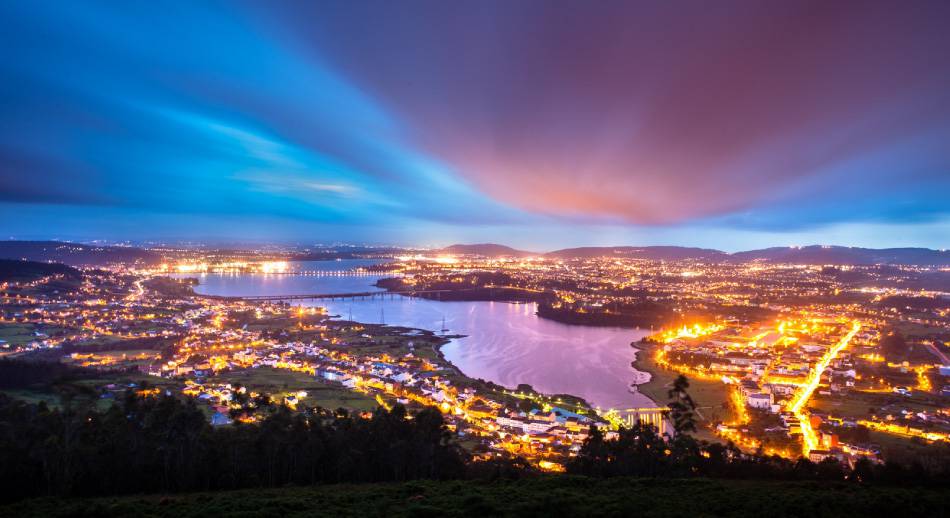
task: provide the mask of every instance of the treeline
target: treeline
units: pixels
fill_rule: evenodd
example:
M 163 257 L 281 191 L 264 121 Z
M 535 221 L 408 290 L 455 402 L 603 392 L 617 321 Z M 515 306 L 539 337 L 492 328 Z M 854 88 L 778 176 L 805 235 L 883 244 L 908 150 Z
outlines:
M 166 493 L 338 483 L 388 482 L 419 479 L 520 478 L 539 474 L 522 458 L 474 462 L 458 447 L 437 409 L 428 407 L 410 417 L 401 405 L 389 410 L 379 408 L 368 418 L 349 415 L 345 410 L 293 412 L 283 406 L 263 403 L 267 416 L 257 423 L 213 427 L 194 401 L 165 396 L 140 398 L 131 393 L 105 411 L 95 411 L 92 405 L 67 404 L 61 410 L 0 396 L 0 500 L 48 495 L 88 496 L 162 492 Z M 669 418 L 676 432 L 674 437 L 661 436 L 653 426 L 642 425 L 620 430 L 618 439 L 607 440 L 595 427 L 579 452 L 567 462 L 568 473 L 597 477 L 693 478 L 698 477 L 767 480 L 818 480 L 945 487 L 950 480 L 949 447 L 935 445 L 934 453 L 911 465 L 875 464 L 863 459 L 851 469 L 832 459 L 815 464 L 803 458 L 793 462 L 779 457 L 744 453 L 734 446 L 703 442 L 693 438 L 695 406 L 687 392 L 688 382 L 681 376 L 670 391 Z
M 8 359 L 0 359 L 0 389 L 22 389 L 37 386 L 47 387 L 56 383 L 78 380 L 95 376 L 95 372 L 57 362 L 36 362 Z
M 907 466 L 892 462 L 877 464 L 863 457 L 851 468 L 830 457 L 817 464 L 803 457 L 794 461 L 777 456 L 768 456 L 760 451 L 752 454 L 745 453 L 731 443 L 725 445 L 696 440 L 691 433 L 696 431 L 695 416 L 696 405 L 688 393 L 689 381 L 682 374 L 673 383 L 669 391 L 669 418 L 676 433 L 672 438 L 661 436 L 655 427 L 639 423 L 632 428 L 620 430 L 617 439 L 606 440 L 603 433 L 594 429 L 576 457 L 572 458 L 567 467 L 569 473 L 599 477 L 625 476 L 678 478 L 693 477 L 732 478 L 763 480 L 813 480 L 836 481 L 848 480 L 861 483 L 880 483 L 892 485 L 936 486 L 945 487 L 950 483 L 950 444 L 934 444 L 929 455 L 923 455 Z
M 446 301 L 499 301 L 540 302 L 553 300 L 554 296 L 552 292 L 523 289 L 517 286 L 517 282 L 508 274 L 499 272 L 477 272 L 463 275 L 447 275 L 422 279 L 415 284 L 408 284 L 402 278 L 385 278 L 377 281 L 376 286 L 391 291 L 442 290 L 438 293 L 425 293 L 417 295 L 421 298 Z
M 832 457 L 816 463 L 803 457 L 795 460 L 761 454 L 746 454 L 732 444 L 706 443 L 698 441 L 688 435 L 682 435 L 668 441 L 658 434 L 653 426 L 639 425 L 632 428 L 621 430 L 616 440 L 605 440 L 602 433 L 595 432 L 568 465 L 568 473 L 597 477 L 631 476 L 636 477 L 684 478 L 699 477 L 756 480 L 787 480 L 851 481 L 866 484 L 874 484 L 946 487 L 950 482 L 950 467 L 947 463 L 947 452 L 943 451 L 943 459 L 926 459 L 907 465 L 891 462 L 878 464 L 862 458 L 851 469 Z
M 132 338 L 100 343 L 66 341 L 57 349 L 52 350 L 56 357 L 60 357 L 74 353 L 93 353 L 113 351 L 146 350 L 160 351 L 164 359 L 170 359 L 174 354 L 184 335 L 173 335 L 171 336 L 164 336 Z
M 144 282 L 144 287 L 155 292 L 163 297 L 174 298 L 187 298 L 195 295 L 194 288 L 200 282 L 195 278 L 187 278 L 179 279 L 168 277 L 154 277 Z
M 425 409 L 407 420 L 405 408 L 398 406 L 389 411 L 380 408 L 368 419 L 349 416 L 345 411 L 323 412 L 308 416 L 279 407 L 260 423 L 212 427 L 203 412 L 191 401 L 183 402 L 173 397 L 141 398 L 131 396 L 102 413 L 89 408 L 61 410 L 25 403 L 0 395 L 0 486 L 6 499 L 48 495 L 107 495 L 152 492 L 183 492 L 343 482 L 370 482 L 457 478 L 465 472 L 461 453 L 453 443 L 437 409 Z
M 669 308 L 662 304 L 650 301 L 642 301 L 631 303 L 613 303 L 600 307 L 591 307 L 581 303 L 561 303 L 557 305 L 550 303 L 542 303 L 538 305 L 537 313 L 539 317 L 573 325 L 605 326 L 618 327 L 644 327 L 658 325 L 669 322 L 674 318 L 673 313 Z

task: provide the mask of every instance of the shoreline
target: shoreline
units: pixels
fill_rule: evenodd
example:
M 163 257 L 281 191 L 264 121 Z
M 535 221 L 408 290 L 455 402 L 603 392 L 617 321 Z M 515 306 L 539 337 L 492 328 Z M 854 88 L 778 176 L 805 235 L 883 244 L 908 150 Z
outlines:
M 515 387 L 508 387 L 490 380 L 472 377 L 464 373 L 461 368 L 446 358 L 442 348 L 454 339 L 469 337 L 465 334 L 441 335 L 432 330 L 408 326 L 351 321 L 364 325 L 383 325 L 389 327 L 418 331 L 439 339 L 439 344 L 433 345 L 432 350 L 443 364 L 449 367 L 455 375 L 471 384 L 482 384 L 494 390 L 513 393 L 523 387 L 527 387 L 541 399 L 555 400 L 559 399 L 571 401 L 586 408 L 595 416 L 597 407 L 583 397 L 575 394 L 565 393 L 544 393 L 536 390 L 529 383 L 520 383 Z M 632 395 L 638 393 L 652 402 L 655 407 L 658 399 L 650 395 L 639 391 L 641 384 L 637 384 L 638 372 L 649 374 L 652 378 L 653 374 L 645 370 L 636 368 L 636 359 L 630 364 L 632 368 L 630 381 L 626 386 L 627 392 Z M 495 302 L 515 304 L 538 303 L 534 300 L 502 298 L 488 300 L 484 299 L 451 299 L 447 300 L 424 296 L 418 297 L 437 302 Z M 242 300 L 251 295 L 226 296 L 198 293 L 193 287 L 202 285 L 199 279 L 192 277 L 187 277 L 196 280 L 194 284 L 188 283 L 192 296 L 211 299 L 235 301 Z M 643 328 L 636 326 L 625 326 L 571 323 L 552 318 L 548 318 L 535 311 L 536 317 L 570 326 L 597 327 L 630 330 Z M 339 321 L 350 321 L 338 314 L 327 317 Z M 383 288 L 381 292 L 386 293 L 390 290 Z M 258 302 L 254 300 L 246 300 L 250 303 Z M 380 287 L 374 284 L 369 286 Z
M 460 367 L 446 358 L 442 348 L 456 339 L 465 338 L 470 335 L 456 333 L 448 335 L 442 335 L 430 330 L 412 326 L 376 323 L 367 323 L 347 319 L 335 314 L 327 314 L 326 318 L 336 323 L 354 324 L 367 327 L 380 328 L 389 328 L 403 333 L 408 332 L 413 332 L 430 339 L 434 338 L 437 343 L 431 344 L 431 350 L 439 361 L 444 369 L 450 371 L 449 379 L 461 386 L 469 386 L 487 392 L 494 392 L 498 399 L 507 400 L 511 403 L 515 403 L 514 399 L 528 399 L 557 406 L 555 402 L 559 400 L 564 404 L 559 405 L 566 410 L 573 411 L 581 409 L 593 416 L 599 417 L 596 411 L 597 407 L 581 396 L 568 393 L 549 393 L 540 391 L 527 383 L 520 383 L 513 387 L 500 384 L 493 381 L 474 377 L 464 373 Z M 516 392 L 526 394 L 520 397 L 515 395 Z
M 635 350 L 634 359 L 631 363 L 631 367 L 637 371 L 647 373 L 651 379 L 636 385 L 637 391 L 654 401 L 656 403 L 661 396 L 665 397 L 663 390 L 665 386 L 665 380 L 661 386 L 662 377 L 659 374 L 659 368 L 650 361 L 655 345 L 641 340 L 631 342 L 630 347 Z
M 351 322 L 355 324 L 387 327 L 421 332 L 427 336 L 438 338 L 440 343 L 432 345 L 432 350 L 443 364 L 447 366 L 459 377 L 474 385 L 481 384 L 493 390 L 512 393 L 519 391 L 523 391 L 522 387 L 530 387 L 530 392 L 536 395 L 538 399 L 553 401 L 560 399 L 570 402 L 575 405 L 579 404 L 587 409 L 594 415 L 598 415 L 595 409 L 599 408 L 583 397 L 576 394 L 566 393 L 548 393 L 537 390 L 530 383 L 519 383 L 514 388 L 489 380 L 473 377 L 467 374 L 458 366 L 446 358 L 442 348 L 456 339 L 465 338 L 471 336 L 466 334 L 441 335 L 431 330 L 410 326 L 373 323 L 365 323 L 344 319 L 339 315 L 327 315 L 327 317 L 338 322 Z M 636 386 L 636 372 L 632 372 L 631 382 L 627 386 L 629 393 L 636 394 L 630 387 Z M 656 399 L 641 393 L 656 406 Z M 500 302 L 498 301 L 464 301 L 468 302 Z M 447 301 L 451 302 L 462 302 L 460 301 Z
M 461 376 L 471 380 L 480 381 L 512 392 L 519 389 L 517 387 L 513 388 L 488 380 L 483 380 L 479 378 L 474 378 L 466 374 L 456 365 L 445 357 L 442 348 L 454 339 L 465 338 L 470 335 L 459 334 L 444 336 L 440 336 L 429 330 L 402 326 L 391 326 L 400 327 L 431 333 L 435 336 L 443 338 L 442 342 L 433 348 L 440 360 L 449 365 Z M 640 352 L 638 348 L 630 365 L 633 370 L 631 383 L 628 384 L 628 392 L 632 394 L 638 394 L 650 400 L 654 406 L 660 406 L 655 397 L 639 391 L 639 387 L 655 378 L 653 373 L 639 368 L 635 365 Z M 565 393 L 546 393 L 538 391 L 532 387 L 532 391 L 537 394 L 551 399 L 560 398 L 569 398 L 581 402 L 593 412 L 596 407 L 583 397 L 575 394 Z M 649 375 L 651 379 L 641 384 L 636 383 L 638 373 Z M 526 383 L 518 383 L 519 387 L 523 385 L 532 386 Z M 472 302 L 493 302 L 491 301 L 468 301 Z M 637 387 L 636 392 L 632 387 Z M 632 345 L 639 342 L 631 342 Z
M 556 310 L 545 304 L 551 301 L 550 295 L 519 288 L 476 288 L 478 289 L 463 290 L 435 295 L 424 293 L 415 296 L 419 298 L 440 302 L 498 302 L 514 304 L 522 304 L 533 303 L 537 304 L 536 314 L 539 318 L 568 325 L 591 327 L 628 329 L 639 329 L 652 328 L 662 323 L 661 319 L 646 317 L 639 317 L 630 314 L 610 316 L 602 314 L 582 314 Z M 392 283 L 393 278 L 382 278 L 373 285 L 388 292 L 395 291 L 400 287 Z
M 728 403 L 729 399 L 728 387 L 721 382 L 702 380 L 687 377 L 689 381 L 689 393 L 697 405 L 697 438 L 717 442 L 723 442 L 709 427 L 718 423 L 732 418 L 733 411 Z M 651 374 L 651 380 L 637 387 L 640 392 L 654 401 L 666 401 L 668 388 L 679 373 L 656 364 L 653 360 L 655 351 L 661 344 L 642 341 L 630 342 L 630 347 L 636 350 L 636 359 L 630 364 L 634 369 Z

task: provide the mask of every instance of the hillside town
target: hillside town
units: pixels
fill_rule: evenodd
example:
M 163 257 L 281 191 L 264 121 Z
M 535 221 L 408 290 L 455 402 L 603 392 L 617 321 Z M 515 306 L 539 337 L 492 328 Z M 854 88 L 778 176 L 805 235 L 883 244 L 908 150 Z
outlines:
M 530 459 L 545 470 L 562 470 L 559 460 L 579 450 L 591 426 L 609 427 L 584 401 L 567 396 L 550 398 L 527 389 L 515 391 L 467 378 L 437 352 L 446 339 L 428 331 L 363 324 L 331 318 L 322 308 L 195 296 L 177 297 L 183 281 L 164 278 L 149 280 L 148 274 L 121 270 L 85 272 L 81 282 L 65 283 L 59 290 L 48 283 L 6 283 L 3 288 L 2 325 L 31 330 L 25 339 L 1 344 L 6 356 L 54 355 L 67 365 L 112 372 L 133 371 L 146 375 L 128 386 L 111 383 L 97 387 L 103 399 L 112 399 L 116 390 L 133 389 L 140 394 L 168 393 L 193 398 L 205 406 L 212 425 L 230 425 L 236 421 L 253 422 L 265 415 L 274 404 L 304 412 L 339 402 L 341 410 L 370 413 L 377 405 L 388 408 L 400 403 L 410 409 L 431 406 L 441 410 L 451 431 L 477 457 L 516 455 Z M 278 392 L 265 393 L 255 387 L 258 380 L 270 377 L 280 380 Z M 306 379 L 305 386 L 322 385 L 319 398 L 296 386 Z M 251 373 L 240 383 L 228 380 L 231 372 Z M 355 405 L 342 394 L 349 392 L 364 395 Z
M 653 362 L 650 377 L 659 380 L 682 373 L 696 384 L 723 387 L 721 398 L 697 409 L 717 416 L 700 420 L 711 436 L 746 450 L 793 459 L 803 455 L 817 463 L 829 457 L 851 465 L 859 458 L 884 459 L 883 442 L 929 443 L 950 440 L 950 375 L 944 338 L 950 334 L 944 293 L 898 286 L 912 284 L 921 269 L 864 269 L 762 264 L 715 264 L 692 260 L 494 258 L 441 256 L 396 258 L 370 270 L 390 275 L 379 284 L 388 289 L 439 290 L 440 296 L 536 301 L 541 317 L 565 320 L 599 318 L 656 328 L 630 351 L 640 363 Z M 19 358 L 52 357 L 65 365 L 98 371 L 110 381 L 94 386 L 103 402 L 129 391 L 146 396 L 162 393 L 197 401 L 215 427 L 255 422 L 279 405 L 304 414 L 322 409 L 368 415 L 377 407 L 439 408 L 456 440 L 475 458 L 522 457 L 544 470 L 561 471 L 565 460 L 578 452 L 594 426 L 609 435 L 636 419 L 646 420 L 665 434 L 672 433 L 664 417 L 623 416 L 611 409 L 598 410 L 577 397 L 536 393 L 530 386 L 504 387 L 467 377 L 444 358 L 439 349 L 452 338 L 431 331 L 357 322 L 329 314 L 321 306 L 196 295 L 189 273 L 234 267 L 253 272 L 285 273 L 286 263 L 250 263 L 221 259 L 189 260 L 177 266 L 86 268 L 1 284 L 0 355 Z M 845 273 L 860 276 L 860 286 L 840 280 Z M 664 387 L 649 394 L 662 408 Z

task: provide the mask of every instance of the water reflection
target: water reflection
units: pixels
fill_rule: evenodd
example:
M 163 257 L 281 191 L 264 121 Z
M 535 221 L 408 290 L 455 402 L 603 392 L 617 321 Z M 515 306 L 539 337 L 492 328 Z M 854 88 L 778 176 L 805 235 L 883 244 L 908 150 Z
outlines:
M 492 381 L 510 387 L 526 382 L 544 393 L 568 393 L 583 397 L 593 404 L 606 408 L 654 406 L 644 395 L 630 393 L 629 386 L 637 375 L 630 365 L 635 351 L 628 345 L 649 333 L 645 330 L 578 326 L 568 325 L 536 317 L 534 304 L 514 304 L 498 302 L 443 302 L 396 297 L 392 299 L 305 302 L 305 304 L 326 306 L 331 313 L 364 322 L 406 326 L 439 331 L 444 322 L 450 333 L 468 335 L 443 346 L 443 354 L 467 375 Z M 202 283 L 197 291 L 208 294 L 236 296 L 371 291 L 376 277 L 322 277 L 287 275 L 206 274 L 198 276 Z M 340 262 L 330 261 L 330 266 L 340 266 Z

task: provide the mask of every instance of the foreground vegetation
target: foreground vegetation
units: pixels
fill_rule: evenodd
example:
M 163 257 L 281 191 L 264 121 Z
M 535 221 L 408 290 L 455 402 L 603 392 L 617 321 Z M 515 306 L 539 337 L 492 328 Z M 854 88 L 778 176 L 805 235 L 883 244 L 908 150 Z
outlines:
M 950 476 L 950 445 L 939 444 L 912 464 L 874 464 L 864 459 L 851 469 L 830 458 L 818 464 L 742 452 L 735 447 L 696 439 L 696 403 L 689 394 L 689 380 L 679 375 L 667 391 L 674 437 L 661 436 L 653 426 L 638 424 L 609 439 L 596 427 L 578 453 L 566 460 L 567 475 L 551 478 L 517 457 L 473 461 L 446 426 L 437 408 L 425 408 L 410 416 L 404 407 L 378 408 L 368 417 L 317 407 L 295 412 L 264 395 L 239 397 L 233 402 L 258 408 L 259 421 L 214 427 L 196 404 L 144 386 L 104 409 L 98 400 L 73 396 L 54 406 L 44 401 L 26 402 L 0 394 L 0 501 L 0 516 L 166 516 L 233 515 L 260 516 L 322 513 L 329 515 L 531 515 L 554 511 L 585 515 L 753 514 L 828 515 L 861 509 L 937 515 L 946 503 Z M 81 371 L 61 364 L 51 371 L 0 360 L 0 373 L 8 371 L 7 385 L 42 380 L 58 386 Z M 277 388 L 283 381 L 265 371 L 241 382 Z
M 696 406 L 697 437 L 709 441 L 720 441 L 710 427 L 719 422 L 734 419 L 734 411 L 728 404 L 729 398 L 728 387 L 719 381 L 690 379 L 690 394 Z M 634 369 L 651 374 L 650 382 L 636 385 L 636 390 L 656 402 L 666 401 L 668 388 L 680 374 L 655 362 L 655 349 L 659 345 L 646 341 L 631 343 L 632 348 L 637 349 L 636 358 L 631 364 Z
M 950 507 L 950 492 L 932 489 L 873 487 L 842 483 L 742 481 L 737 480 L 612 478 L 604 479 L 570 476 L 546 476 L 509 480 L 481 481 L 418 481 L 397 483 L 280 488 L 173 495 L 157 495 L 86 499 L 62 498 L 40 498 L 0 507 L 0 516 L 89 517 L 160 517 L 183 518 L 215 516 L 276 517 L 317 516 L 578 516 L 691 516 L 811 516 L 943 516 Z
M 324 483 L 392 481 L 457 478 L 464 473 L 463 457 L 451 440 L 438 411 L 427 407 L 408 420 L 404 408 L 397 407 L 390 411 L 380 408 L 368 419 L 349 416 L 347 412 L 319 410 L 307 415 L 291 412 L 287 407 L 274 405 L 268 418 L 259 423 L 212 427 L 193 401 L 184 402 L 169 396 L 139 398 L 130 393 L 126 400 L 101 412 L 90 406 L 53 409 L 43 403 L 29 404 L 0 395 L 0 487 L 4 487 L 0 500 L 43 495 L 102 495 L 150 492 L 179 492 Z M 268 401 L 258 398 L 256 405 L 270 405 Z

